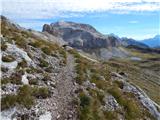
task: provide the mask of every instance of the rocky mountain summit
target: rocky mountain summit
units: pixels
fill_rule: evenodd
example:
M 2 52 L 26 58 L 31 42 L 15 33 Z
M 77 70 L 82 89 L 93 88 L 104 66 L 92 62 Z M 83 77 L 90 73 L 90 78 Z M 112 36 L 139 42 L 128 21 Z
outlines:
M 138 61 L 133 61 L 129 59 L 113 59 L 106 61 L 102 61 L 92 58 L 81 52 L 71 47 L 66 47 L 65 45 L 73 40 L 74 36 L 81 36 L 80 39 L 84 41 L 85 46 L 77 46 L 81 48 L 89 47 L 89 49 L 94 49 L 90 46 L 95 45 L 94 47 L 98 48 L 102 41 L 107 44 L 101 50 L 104 56 L 112 56 L 108 49 L 112 49 L 116 55 L 118 50 L 122 51 L 125 49 L 119 48 L 119 43 L 111 39 L 107 39 L 90 26 L 82 24 L 78 26 L 71 22 L 68 23 L 64 22 L 60 22 L 53 24 L 44 26 L 44 32 L 39 32 L 32 30 L 27 30 L 12 22 L 3 16 L 1 16 L 2 29 L 1 40 L 1 116 L 0 120 L 90 120 L 143 120 L 141 119 L 150 120 L 160 120 L 159 84 L 160 86 L 159 63 L 159 54 L 144 53 L 133 49 L 125 48 L 131 54 L 143 59 Z M 87 42 L 90 41 L 93 36 L 98 39 L 96 42 L 100 41 L 99 45 L 96 46 L 94 42 L 88 45 Z M 70 36 L 67 37 L 67 30 Z M 46 34 L 46 30 L 51 32 L 47 33 Z M 87 38 L 88 34 L 90 37 Z
M 84 49 L 93 49 L 102 48 L 115 47 L 119 45 L 119 42 L 115 39 L 111 37 L 107 37 L 98 32 L 96 29 L 91 26 L 90 25 L 77 23 L 69 22 L 59 21 L 61 22 L 52 23 L 49 25 L 45 24 L 43 27 L 43 32 L 45 31 L 54 35 L 56 35 L 62 37 L 65 41 L 69 42 L 67 43 L 73 47 Z
M 58 21 L 60 22 L 51 23 L 50 25 L 46 24 L 43 26 L 43 30 L 41 30 L 45 33 L 49 33 L 62 39 L 66 42 L 65 44 L 77 49 L 81 50 L 90 54 L 96 58 L 104 60 L 106 60 L 117 57 L 122 58 L 126 58 L 130 56 L 131 56 L 127 51 L 125 48 L 127 47 L 134 46 L 135 50 L 137 48 L 146 49 L 152 51 L 146 44 L 140 42 L 130 38 L 120 38 L 114 34 L 104 35 L 99 32 L 93 27 L 91 25 L 78 23 L 72 22 L 62 21 Z

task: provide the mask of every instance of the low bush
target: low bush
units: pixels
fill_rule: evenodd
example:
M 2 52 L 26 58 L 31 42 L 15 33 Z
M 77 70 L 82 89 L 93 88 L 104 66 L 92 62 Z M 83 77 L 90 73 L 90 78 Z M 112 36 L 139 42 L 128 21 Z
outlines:
M 79 116 L 80 120 L 85 120 L 90 118 L 91 117 L 90 113 L 91 114 L 90 108 L 91 102 L 90 96 L 89 98 L 84 92 L 81 92 L 79 95 L 80 102 L 79 106 L 80 104 L 79 109 Z
M 41 41 L 37 40 L 33 42 L 31 42 L 28 44 L 36 48 L 40 48 L 43 44 Z
M 113 111 L 104 111 L 104 115 L 106 120 L 117 120 L 118 118 L 117 113 Z
M 44 47 L 40 49 L 46 54 L 49 55 L 53 54 L 52 53 L 52 49 L 51 49 L 48 47 Z
M 123 106 L 126 112 L 125 117 L 125 118 L 131 120 L 129 119 L 134 119 L 139 118 L 144 115 L 141 115 L 142 112 L 138 104 L 133 98 L 131 100 L 130 97 L 123 95 L 123 94 L 120 90 L 119 88 L 115 87 L 111 89 L 109 91 L 110 95 L 111 94 L 115 97 L 118 103 Z
M 49 97 L 49 92 L 48 88 L 44 87 L 40 88 L 36 87 L 31 87 L 27 85 L 23 85 L 25 86 L 20 87 L 18 91 L 17 95 L 7 95 L 6 97 L 2 98 L 1 105 L 2 110 L 15 106 L 17 104 L 21 105 L 29 109 L 30 108 L 34 105 L 35 101 L 35 97 L 37 98 L 41 98 L 45 99 L 45 98 Z
M 4 51 L 7 49 L 7 45 L 3 43 L 1 45 L 1 50 Z
M 42 59 L 39 59 L 40 64 L 38 65 L 41 67 L 48 67 L 49 65 L 50 64 L 46 61 Z
M 105 90 L 107 85 L 107 82 L 103 80 L 100 80 L 92 79 L 91 82 L 96 84 L 96 86 L 100 89 Z
M 33 100 L 35 100 L 33 96 L 32 95 L 32 88 L 27 85 L 25 85 L 19 89 L 17 97 L 17 102 L 27 108 L 31 108 L 31 107 L 34 103 L 35 101 Z
M 33 96 L 35 96 L 37 98 L 44 99 L 50 96 L 50 93 L 48 88 L 46 87 L 42 87 L 40 88 L 34 88 L 33 90 L 33 94 L 32 92 Z
M 33 67 L 29 67 L 31 68 L 27 68 L 26 71 L 28 73 L 33 73 L 31 74 L 36 73 L 42 73 L 44 72 L 40 69 L 37 69 Z
M 14 73 L 16 74 L 12 74 L 8 79 L 7 77 L 2 79 L 1 82 L 1 84 L 5 84 L 10 83 L 19 85 L 22 84 L 21 79 L 21 74 L 19 73 Z
M 12 107 L 16 105 L 17 97 L 16 95 L 7 95 L 1 99 L 1 110 L 7 109 Z
M 24 59 L 22 59 L 22 61 L 18 63 L 18 68 L 20 68 L 20 67 L 24 68 L 28 66 L 27 61 Z
M 18 34 L 14 34 L 14 37 L 12 38 L 15 42 L 15 44 L 22 48 L 26 48 L 27 44 L 26 38 Z
M 123 89 L 123 87 L 124 85 L 122 81 L 116 81 L 118 80 L 114 81 L 114 82 L 119 88 Z
M 84 93 L 80 93 L 79 98 L 80 96 L 80 106 L 84 108 L 85 107 L 89 106 L 91 101 L 89 97 Z
M 29 79 L 29 84 L 32 85 L 38 85 L 38 80 L 36 79 L 31 79 L 30 81 Z
M 9 55 L 5 56 L 2 56 L 2 61 L 5 62 L 11 62 L 15 61 L 15 58 L 13 56 Z

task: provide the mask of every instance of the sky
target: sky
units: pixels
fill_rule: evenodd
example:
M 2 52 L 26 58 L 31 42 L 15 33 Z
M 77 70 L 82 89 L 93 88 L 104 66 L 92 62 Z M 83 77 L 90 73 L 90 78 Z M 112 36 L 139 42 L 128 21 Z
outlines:
M 160 0 L 1 0 L 1 6 L 0 8 L 1 14 L 7 17 L 13 21 L 26 28 L 30 28 L 36 30 L 41 31 L 44 24 L 49 24 L 60 20 L 65 21 L 71 21 L 81 23 L 89 24 L 96 28 L 100 32 L 104 34 L 108 34 L 112 33 L 120 37 L 124 37 L 133 38 L 137 40 L 140 40 L 153 37 L 158 34 L 160 34 Z

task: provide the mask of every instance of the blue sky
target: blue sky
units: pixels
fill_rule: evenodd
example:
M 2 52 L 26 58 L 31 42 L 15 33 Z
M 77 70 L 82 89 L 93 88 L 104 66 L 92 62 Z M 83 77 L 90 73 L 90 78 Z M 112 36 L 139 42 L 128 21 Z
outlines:
M 41 31 L 43 24 L 47 23 L 49 24 L 60 20 L 77 22 L 82 23 L 90 24 L 103 34 L 108 34 L 113 33 L 121 37 L 131 37 L 135 39 L 140 40 L 152 37 L 160 33 L 159 29 L 160 9 L 160 4 L 159 0 L 122 0 L 107 0 L 38 0 L 40 1 L 34 0 L 22 0 L 24 1 L 16 0 L 2 0 L 2 15 L 4 15 L 16 22 L 22 26 L 28 28 L 30 28 Z

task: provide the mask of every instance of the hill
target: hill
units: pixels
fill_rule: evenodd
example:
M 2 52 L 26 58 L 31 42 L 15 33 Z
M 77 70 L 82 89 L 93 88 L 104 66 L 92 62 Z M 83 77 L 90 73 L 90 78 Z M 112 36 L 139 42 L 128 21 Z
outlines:
M 45 32 L 39 32 L 23 28 L 7 19 L 3 16 L 1 16 L 2 29 L 1 44 L 1 97 L 1 120 L 21 119 L 26 120 L 30 119 L 47 120 L 86 120 L 90 119 L 95 120 L 109 120 L 113 119 L 118 120 L 120 119 L 125 120 L 137 119 L 138 120 L 143 119 L 154 120 L 160 118 L 159 106 L 160 102 L 159 95 L 160 78 L 159 60 L 160 56 L 156 53 L 145 53 L 134 48 L 123 48 L 129 52 L 131 56 L 135 56 L 141 58 L 141 60 L 135 60 L 128 58 L 113 58 L 107 61 L 104 61 L 92 58 L 87 53 L 81 52 L 71 47 L 65 46 L 67 42 L 57 35 L 50 34 Z M 116 45 L 110 46 L 119 49 Z M 97 33 L 93 28 L 93 32 Z

